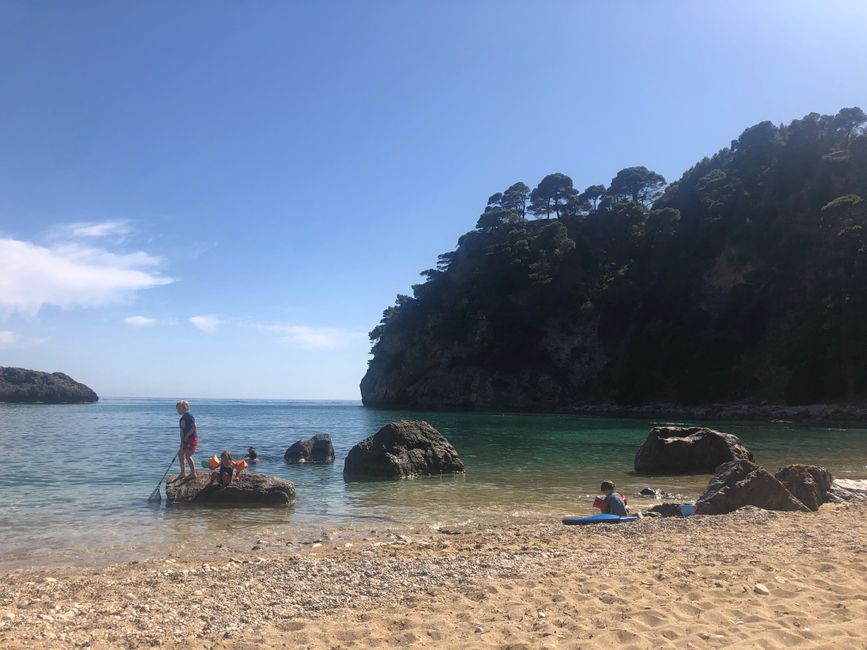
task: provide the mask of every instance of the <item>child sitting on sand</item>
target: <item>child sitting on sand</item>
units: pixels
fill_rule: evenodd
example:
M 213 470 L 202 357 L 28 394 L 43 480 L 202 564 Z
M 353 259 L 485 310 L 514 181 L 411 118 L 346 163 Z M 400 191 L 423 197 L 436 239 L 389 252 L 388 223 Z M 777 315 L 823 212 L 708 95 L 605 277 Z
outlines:
M 602 512 L 606 514 L 612 514 L 620 516 L 628 516 L 627 506 L 623 495 L 614 491 L 615 485 L 613 481 L 606 480 L 601 483 L 600 489 L 605 494 L 604 498 L 596 497 L 594 501 L 594 507 L 599 507 Z
M 235 465 L 230 450 L 224 450 L 221 455 L 220 463 L 217 471 L 212 472 L 210 484 L 217 482 L 224 487 L 229 485 L 233 478 L 233 474 L 235 470 Z

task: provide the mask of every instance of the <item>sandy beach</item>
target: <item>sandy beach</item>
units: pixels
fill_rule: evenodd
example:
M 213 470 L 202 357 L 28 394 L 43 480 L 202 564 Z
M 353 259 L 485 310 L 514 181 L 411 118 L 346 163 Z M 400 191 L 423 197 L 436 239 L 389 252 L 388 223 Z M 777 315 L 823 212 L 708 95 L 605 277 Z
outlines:
M 334 648 L 404 646 L 435 647 L 639 647 L 867 647 L 867 505 L 863 501 L 823 506 L 818 513 L 777 513 L 750 508 L 725 516 L 641 520 L 632 524 L 569 528 L 557 522 L 524 522 L 496 528 L 463 527 L 438 530 L 373 529 L 349 542 L 342 530 L 327 531 L 298 550 L 289 550 L 279 537 L 252 541 L 253 546 L 204 549 L 197 557 L 174 555 L 99 568 L 7 572 L 0 586 L 0 644 L 4 647 L 289 647 Z

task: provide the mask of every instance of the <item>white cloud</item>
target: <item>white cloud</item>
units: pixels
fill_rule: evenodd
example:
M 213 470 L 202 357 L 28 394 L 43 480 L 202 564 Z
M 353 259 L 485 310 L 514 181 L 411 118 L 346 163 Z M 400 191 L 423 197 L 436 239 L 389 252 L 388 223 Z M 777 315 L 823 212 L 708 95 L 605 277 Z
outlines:
M 0 349 L 17 349 L 37 347 L 48 339 L 42 338 L 25 337 L 13 332 L 0 330 Z
M 122 238 L 131 232 L 131 228 L 127 220 L 107 220 L 99 222 L 79 222 L 67 224 L 57 227 L 54 231 L 55 237 L 70 238 L 93 238 L 116 237 Z
M 355 339 L 366 336 L 363 332 L 358 332 L 332 327 L 318 327 L 288 323 L 284 324 L 276 324 L 256 325 L 257 328 L 279 333 L 283 335 L 283 340 L 308 349 L 335 349 L 349 344 Z
M 189 322 L 195 327 L 205 332 L 214 332 L 223 321 L 213 315 L 201 315 L 199 316 L 194 316 L 189 318 Z
M 149 317 L 138 315 L 134 316 L 130 316 L 123 319 L 126 324 L 138 327 L 143 327 L 150 326 L 156 324 L 156 319 Z
M 97 306 L 125 300 L 140 290 L 171 283 L 170 279 L 149 268 L 158 265 L 160 260 L 144 252 L 114 253 L 107 250 L 73 243 L 44 246 L 9 238 L 0 238 L 0 312 L 18 312 L 34 317 L 45 304 L 64 308 Z

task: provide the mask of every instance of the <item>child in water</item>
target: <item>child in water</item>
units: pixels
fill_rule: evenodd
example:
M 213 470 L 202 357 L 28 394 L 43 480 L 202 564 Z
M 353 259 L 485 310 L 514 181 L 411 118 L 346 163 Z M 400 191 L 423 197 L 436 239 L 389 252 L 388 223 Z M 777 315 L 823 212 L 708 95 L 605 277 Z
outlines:
M 224 450 L 221 455 L 220 463 L 216 471 L 213 472 L 211 476 L 211 484 L 218 482 L 223 487 L 227 486 L 232 482 L 235 466 L 230 450 Z
M 594 501 L 594 507 L 598 507 L 604 514 L 612 514 L 620 516 L 628 516 L 628 512 L 624 496 L 614 491 L 615 485 L 613 481 L 606 480 L 602 482 L 600 488 L 604 495 L 604 498 L 597 497 Z
M 248 450 L 246 457 L 252 465 L 253 464 L 257 463 L 258 455 L 256 451 L 256 448 L 251 446 Z

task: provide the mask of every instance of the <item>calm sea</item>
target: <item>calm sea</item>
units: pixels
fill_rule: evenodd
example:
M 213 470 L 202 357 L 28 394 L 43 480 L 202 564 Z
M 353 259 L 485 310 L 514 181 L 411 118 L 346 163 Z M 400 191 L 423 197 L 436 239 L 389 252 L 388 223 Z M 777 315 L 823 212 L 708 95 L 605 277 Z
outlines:
M 95 405 L 0 405 L 0 568 L 129 559 L 172 548 L 181 550 L 225 539 L 254 539 L 262 533 L 300 540 L 324 529 L 429 526 L 565 516 L 592 512 L 590 502 L 602 479 L 610 478 L 638 504 L 637 491 L 646 486 L 694 496 L 706 485 L 708 477 L 638 477 L 631 474 L 633 455 L 654 422 L 553 415 L 381 411 L 363 408 L 359 403 L 249 400 L 192 400 L 200 437 L 197 461 L 228 448 L 241 455 L 252 444 L 262 456 L 256 470 L 295 481 L 299 501 L 292 507 L 243 510 L 178 508 L 150 506 L 145 502 L 177 449 L 177 417 L 172 399 L 106 399 Z M 342 463 L 351 446 L 390 421 L 403 418 L 428 420 L 452 441 L 467 466 L 464 477 L 394 482 L 344 482 Z M 867 429 L 804 428 L 794 424 L 704 423 L 738 435 L 760 463 L 770 468 L 791 462 L 822 463 L 840 478 L 867 478 Z M 319 432 L 330 433 L 338 459 L 332 466 L 295 466 L 286 464 L 282 455 L 291 443 Z

